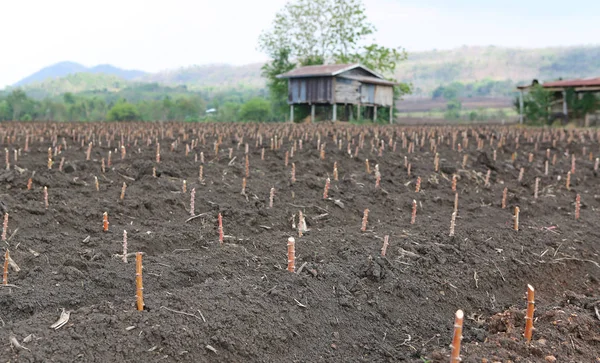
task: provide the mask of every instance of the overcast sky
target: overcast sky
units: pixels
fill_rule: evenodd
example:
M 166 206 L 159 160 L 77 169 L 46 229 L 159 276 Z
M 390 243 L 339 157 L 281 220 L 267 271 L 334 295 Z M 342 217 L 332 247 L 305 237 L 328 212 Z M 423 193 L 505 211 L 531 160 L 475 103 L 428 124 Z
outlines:
M 285 4 L 286 0 L 158 0 L 0 0 L 0 87 L 11 84 L 48 65 L 67 60 L 90 66 L 107 63 L 123 68 L 138 69 L 151 72 L 197 64 L 218 63 L 242 64 L 267 60 L 256 48 L 257 39 L 262 29 L 267 28 L 278 10 Z M 409 51 L 452 48 L 464 45 L 487 45 L 529 47 L 541 47 L 563 45 L 598 44 L 600 4 L 599 0 L 583 0 L 568 2 L 561 0 L 365 0 L 369 20 L 379 29 L 375 40 L 387 46 L 403 46 Z

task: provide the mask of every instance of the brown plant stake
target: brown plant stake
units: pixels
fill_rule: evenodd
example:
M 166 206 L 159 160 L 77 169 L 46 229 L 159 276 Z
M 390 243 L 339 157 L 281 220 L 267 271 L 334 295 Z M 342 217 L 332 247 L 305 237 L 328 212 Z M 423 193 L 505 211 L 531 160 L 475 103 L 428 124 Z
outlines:
M 123 182 L 122 191 L 121 189 L 120 199 L 123 200 L 125 195 L 125 193 L 127 186 L 125 182 Z
M 420 192 L 421 184 L 421 179 L 422 178 L 418 177 L 416 183 L 415 189 L 415 193 L 419 193 Z
M 506 186 L 503 191 L 501 206 L 502 209 L 504 209 L 506 208 L 507 196 L 508 190 Z
M 571 174 L 570 170 L 567 174 L 566 182 L 566 186 L 567 190 L 570 190 Z
M 453 175 L 452 180 L 452 191 L 455 192 L 456 192 L 457 188 L 457 175 Z
M 183 180 L 182 187 L 182 192 L 185 193 L 187 192 L 187 181 L 185 180 Z
M 45 209 L 48 209 L 49 205 L 48 198 L 48 193 L 47 186 L 44 186 L 43 192 L 44 204 Z
M 4 214 L 3 228 L 1 237 L 2 241 L 6 241 L 7 240 L 8 224 L 9 214 L 7 213 Z
M 368 220 L 369 209 L 365 209 L 364 212 L 362 220 L 362 224 L 361 229 L 362 232 L 366 232 L 366 231 Z
M 157 142 L 156 151 L 155 157 L 156 163 L 160 163 L 160 144 L 158 143 Z
M 3 273 L 3 285 L 8 285 L 8 276 L 9 258 L 9 253 L 8 248 L 5 252 L 4 260 Z
M 575 174 L 576 166 L 576 161 L 575 154 L 572 154 L 571 163 L 571 174 Z
M 125 229 L 123 232 L 123 252 L 122 259 L 124 263 L 127 263 L 127 232 Z
M 411 224 L 415 224 L 416 220 L 417 204 L 416 200 L 413 200 L 412 205 L 411 223 Z
M 456 215 L 457 214 L 455 210 L 452 214 L 451 219 L 450 229 L 449 236 L 451 236 L 451 237 L 455 235 L 455 231 Z
M 92 143 L 90 142 L 88 145 L 87 151 L 86 154 L 86 161 L 89 161 L 91 158 Z
M 514 230 L 517 231 L 519 230 L 519 217 L 520 209 L 517 205 L 514 210 Z
M 534 195 L 534 199 L 537 199 L 538 197 L 539 188 L 539 184 L 540 178 L 538 177 L 537 176 L 535 180 Z
M 325 184 L 323 196 L 323 198 L 325 201 L 328 197 L 328 193 L 330 186 L 330 180 L 331 179 L 327 178 Z
M 29 178 L 27 184 L 27 190 L 31 190 L 32 186 L 32 178 Z
M 527 343 L 530 343 L 531 341 L 533 329 L 533 317 L 534 313 L 535 301 L 534 297 L 535 293 L 534 288 L 530 285 L 528 285 L 527 294 L 527 310 L 525 319 L 526 321 L 525 333 L 524 334 Z
M 291 176 L 291 182 L 292 184 L 296 182 L 296 174 L 295 176 L 296 172 L 295 163 L 292 163 Z
M 246 195 L 246 192 L 247 180 L 248 179 L 244 178 L 242 180 L 242 189 L 241 193 L 242 195 Z
M 458 210 L 458 202 L 459 196 L 458 198 L 458 193 L 455 193 L 454 208 L 454 212 L 457 212 Z
M 273 186 L 270 190 L 269 203 L 269 208 L 273 208 L 273 204 L 275 192 L 275 188 Z
M 369 160 L 367 159 L 365 159 L 366 173 L 369 174 L 371 173 L 370 169 Z
M 287 253 L 288 263 L 287 270 L 290 272 L 294 273 L 295 271 L 295 240 L 292 236 L 288 238 L 287 249 Z
M 575 218 L 578 219 L 580 218 L 580 209 L 581 201 L 580 194 L 577 194 L 576 198 L 575 207 Z M 8 214 L 5 214 L 5 225 L 7 222 L 7 218 Z
M 464 314 L 462 310 L 458 310 L 455 315 L 455 319 L 454 328 L 453 338 L 451 348 L 451 363 L 456 363 L 461 361 L 460 354 L 461 345 L 462 337 L 463 324 Z
M 144 311 L 143 291 L 142 268 L 143 268 L 142 263 L 142 253 L 137 251 L 136 256 L 136 299 L 137 311 Z
M 218 215 L 218 225 L 219 241 L 221 245 L 224 243 L 224 233 L 223 231 L 222 216 L 220 212 Z
M 463 169 L 467 167 L 466 166 L 468 158 L 468 154 L 466 154 L 463 156 L 463 160 L 462 165 Z
M 195 215 L 195 199 L 196 189 L 194 188 L 192 188 L 190 195 L 190 215 L 193 216 Z M 245 182 L 245 179 L 244 180 Z
M 108 214 L 109 213 L 105 212 L 103 214 L 103 231 L 106 232 L 108 231 L 109 224 L 108 219 Z
M 488 169 L 485 180 L 485 187 L 489 187 L 490 185 L 491 170 L 489 169 Z
M 334 162 L 333 173 L 333 175 L 334 181 L 338 181 L 338 173 L 337 162 Z
M 524 174 L 524 168 L 522 167 L 521 166 L 518 178 L 518 182 L 522 182 Z
M 386 252 L 389 244 L 389 235 L 385 235 L 383 245 L 381 251 L 381 256 L 384 257 L 386 256 Z

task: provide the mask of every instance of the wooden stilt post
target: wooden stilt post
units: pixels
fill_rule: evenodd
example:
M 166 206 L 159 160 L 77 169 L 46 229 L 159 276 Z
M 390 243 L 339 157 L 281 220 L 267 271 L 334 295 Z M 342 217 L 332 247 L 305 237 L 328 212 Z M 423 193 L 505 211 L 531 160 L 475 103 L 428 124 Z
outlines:
M 357 108 L 357 118 L 356 116 L 357 121 L 360 121 L 361 119 L 361 105 L 362 104 L 358 103 Z
M 377 120 L 377 110 L 378 108 L 375 104 L 373 111 L 373 122 L 376 122 Z
M 524 99 L 523 90 L 520 90 L 519 95 L 519 107 L 520 111 L 519 116 L 519 123 L 522 124 L 523 124 L 524 111 Z
M 566 90 L 564 90 L 562 91 L 563 101 L 563 112 L 565 120 L 566 121 L 568 122 L 568 116 L 567 99 Z
M 389 114 L 389 123 L 392 124 L 393 124 L 393 107 L 394 109 L 393 102 L 391 106 L 390 105 Z
M 332 121 L 336 121 L 337 119 L 337 104 L 334 103 L 333 106 L 333 112 Z
M 315 119 L 315 105 L 313 104 L 311 104 L 311 123 L 314 123 Z
M 290 105 L 290 122 L 294 123 L 294 105 L 292 105 L 294 104 Z

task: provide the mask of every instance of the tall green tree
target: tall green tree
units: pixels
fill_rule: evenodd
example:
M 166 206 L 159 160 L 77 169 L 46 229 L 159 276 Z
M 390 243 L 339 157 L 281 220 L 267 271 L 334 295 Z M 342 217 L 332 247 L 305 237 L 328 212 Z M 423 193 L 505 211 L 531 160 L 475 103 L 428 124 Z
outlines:
M 287 72 L 295 68 L 295 63 L 290 60 L 290 56 L 291 50 L 287 48 L 281 48 L 276 50 L 277 52 L 270 63 L 266 63 L 262 68 L 262 74 L 267 80 L 267 86 L 269 90 L 269 95 L 274 115 L 278 118 L 284 118 L 287 112 L 288 86 L 288 79 L 277 79 L 277 75 Z
M 295 63 L 302 65 L 309 65 L 331 63 L 359 63 L 375 71 L 391 76 L 396 68 L 397 63 L 407 58 L 407 53 L 401 48 L 389 48 L 370 42 L 368 38 L 376 32 L 375 26 L 368 21 L 362 0 L 290 0 L 276 15 L 271 27 L 259 36 L 259 48 L 274 60 L 262 71 L 267 80 L 272 97 L 278 105 L 282 105 L 287 97 L 287 82 L 285 92 L 282 91 L 283 83 L 277 83 L 275 70 L 284 69 L 283 73 Z M 403 84 L 398 86 L 395 94 L 399 97 L 403 94 L 410 92 L 410 86 Z
M 138 111 L 135 105 L 128 103 L 125 101 L 119 101 L 110 109 L 107 115 L 107 119 L 110 121 L 134 121 L 139 120 L 140 116 Z
M 239 116 L 242 121 L 256 121 L 261 122 L 268 121 L 271 115 L 271 108 L 269 103 L 267 100 L 260 98 L 254 98 L 243 104 L 240 108 L 239 112 Z

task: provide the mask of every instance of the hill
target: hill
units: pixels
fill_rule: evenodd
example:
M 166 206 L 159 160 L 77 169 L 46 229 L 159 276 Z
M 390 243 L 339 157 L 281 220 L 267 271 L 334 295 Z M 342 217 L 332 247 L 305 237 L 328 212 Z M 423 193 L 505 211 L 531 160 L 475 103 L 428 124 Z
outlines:
M 600 46 L 585 46 L 530 49 L 495 47 L 464 47 L 448 50 L 437 50 L 409 53 L 408 60 L 399 64 L 395 73 L 395 78 L 403 82 L 413 83 L 413 97 L 432 98 L 439 86 L 459 82 L 466 91 L 465 97 L 509 97 L 517 84 L 529 83 L 532 79 L 551 80 L 562 78 L 584 78 L 600 76 Z M 185 67 L 153 73 L 123 70 L 109 65 L 104 65 L 88 68 L 76 63 L 63 62 L 43 69 L 17 83 L 15 86 L 23 86 L 29 93 L 34 92 L 38 95 L 47 92 L 51 94 L 108 89 L 118 89 L 129 81 L 156 83 L 169 86 L 186 86 L 189 90 L 250 89 L 264 89 L 265 81 L 261 76 L 260 63 L 237 66 L 218 64 Z M 73 73 L 81 76 L 74 77 Z
M 563 78 L 587 78 L 600 76 L 600 46 L 585 46 L 530 49 L 494 47 L 465 47 L 449 50 L 438 50 L 410 53 L 407 61 L 399 64 L 395 74 L 396 78 L 404 82 L 411 82 L 414 86 L 414 96 L 431 96 L 433 92 L 438 86 L 449 84 L 453 82 L 474 83 L 486 80 L 501 81 L 509 81 L 513 85 L 520 83 L 528 83 L 535 78 L 542 81 Z
M 65 61 L 67 62 L 60 62 L 44 68 L 19 81 L 12 86 L 15 87 L 21 87 L 28 86 L 35 83 L 45 82 L 53 79 L 60 78 L 79 73 L 99 74 L 118 77 L 127 80 L 132 80 L 143 76 L 147 73 L 136 70 L 125 70 L 107 64 L 94 66 L 95 67 L 86 67 L 78 63 Z

